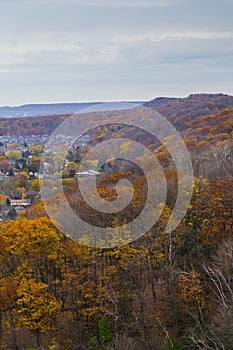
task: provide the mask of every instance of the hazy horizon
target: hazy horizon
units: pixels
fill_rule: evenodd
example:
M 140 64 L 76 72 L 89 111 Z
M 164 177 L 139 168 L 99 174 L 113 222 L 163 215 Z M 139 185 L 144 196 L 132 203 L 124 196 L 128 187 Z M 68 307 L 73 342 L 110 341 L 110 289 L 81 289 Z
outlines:
M 27 106 L 28 105 L 49 105 L 70 104 L 74 104 L 93 103 L 106 103 L 123 102 L 127 102 L 131 103 L 136 102 L 146 102 L 149 100 L 131 100 L 125 99 L 127 100 L 108 100 L 110 101 L 104 100 L 94 101 L 90 100 L 82 101 L 68 101 L 50 102 L 32 102 L 24 103 L 16 105 L 0 105 L 0 108 L 5 108 L 10 107 L 10 108 Z
M 10 108 L 26 106 L 27 105 L 45 105 L 66 104 L 72 104 L 93 103 L 106 103 L 123 102 L 127 102 L 131 103 L 136 102 L 142 102 L 142 103 L 150 101 L 154 99 L 163 97 L 164 98 L 185 98 L 192 94 L 218 94 L 229 95 L 233 95 L 233 91 L 232 93 L 230 93 L 222 91 L 204 91 L 192 92 L 192 91 L 187 94 L 182 96 L 180 95 L 160 95 L 152 97 L 148 99 L 126 99 L 128 98 L 123 99 L 103 100 L 105 99 L 99 100 L 90 100 L 70 101 L 61 101 L 43 102 L 45 101 L 39 102 L 41 101 L 35 102 L 25 102 L 18 104 L 10 104 L 0 105 L 0 108 L 5 108 L 10 107 Z

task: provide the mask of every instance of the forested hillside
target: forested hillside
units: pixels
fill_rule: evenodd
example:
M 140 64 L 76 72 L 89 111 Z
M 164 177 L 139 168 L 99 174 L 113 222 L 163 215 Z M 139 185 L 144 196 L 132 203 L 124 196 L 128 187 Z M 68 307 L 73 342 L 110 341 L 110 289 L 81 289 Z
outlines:
M 24 155 L 24 163 L 19 156 L 12 164 L 12 154 L 2 145 L 1 162 L 8 163 L 8 171 L 12 166 L 12 173 L 0 183 L 2 209 L 15 193 L 22 199 L 34 194 L 32 205 L 25 210 L 16 212 L 13 221 L 11 216 L 0 224 L 0 349 L 19 350 L 39 349 L 74 350 L 181 350 L 185 349 L 200 350 L 233 350 L 233 114 L 233 96 L 208 95 L 191 95 L 185 99 L 159 99 L 148 103 L 145 108 L 132 111 L 132 122 L 139 115 L 146 119 L 151 108 L 166 116 L 181 133 L 190 153 L 194 171 L 193 196 L 184 219 L 172 233 L 168 234 L 165 229 L 176 201 L 177 193 L 177 171 L 165 144 L 159 144 L 152 136 L 134 127 L 114 126 L 114 112 L 107 112 L 109 124 L 90 131 L 86 144 L 78 145 L 69 150 L 66 163 L 61 171 L 65 196 L 73 210 L 89 223 L 101 226 L 118 228 L 118 235 L 121 239 L 121 247 L 110 249 L 91 248 L 73 241 L 57 230 L 50 221 L 40 197 L 39 180 L 33 177 L 38 169 L 43 147 L 28 146 L 29 157 Z M 167 198 L 162 214 L 150 231 L 132 244 L 123 245 L 127 237 L 126 224 L 140 213 L 146 197 L 147 185 L 146 176 L 131 165 L 112 158 L 108 171 L 102 171 L 97 186 L 100 196 L 109 201 L 116 199 L 115 185 L 121 179 L 127 179 L 132 183 L 135 194 L 131 205 L 117 215 L 101 215 L 90 211 L 80 193 L 78 180 L 74 174 L 79 171 L 80 161 L 86 153 L 86 148 L 110 138 L 126 137 L 146 145 L 157 157 L 164 170 L 168 191 Z M 49 135 L 67 116 L 40 117 L 40 118 L 1 120 L 1 135 Z M 53 191 L 53 196 L 50 203 L 55 210 L 60 199 L 55 180 L 51 179 Z M 122 146 L 122 156 L 131 146 L 130 141 Z M 47 163 L 52 167 L 52 159 L 48 153 Z M 98 112 L 92 117 L 98 119 Z
M 214 114 L 218 113 L 224 109 L 233 107 L 233 96 L 221 94 L 191 94 L 186 98 L 170 99 L 166 99 L 162 104 L 160 98 L 151 101 L 144 104 L 146 107 L 150 107 L 156 110 L 164 116 L 168 118 L 180 131 L 184 130 L 186 126 L 186 122 L 193 120 L 197 117 L 203 115 L 207 115 Z

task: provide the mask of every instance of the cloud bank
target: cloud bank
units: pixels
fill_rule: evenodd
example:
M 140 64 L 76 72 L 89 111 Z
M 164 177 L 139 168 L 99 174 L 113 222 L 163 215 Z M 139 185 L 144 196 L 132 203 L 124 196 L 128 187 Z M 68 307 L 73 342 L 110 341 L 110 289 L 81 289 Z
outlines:
M 187 0 L 164 1 L 144 0 L 111 1 L 103 0 L 98 1 L 84 0 L 55 1 L 51 0 L 29 1 L 4 0 L 1 4 L 0 21 L 0 105 L 12 105 L 31 102 L 54 102 L 71 101 L 148 99 L 163 95 L 180 96 L 199 91 L 232 93 L 233 29 L 231 14 L 233 10 L 233 4 L 226 0 L 220 3 L 207 0 L 206 2 Z

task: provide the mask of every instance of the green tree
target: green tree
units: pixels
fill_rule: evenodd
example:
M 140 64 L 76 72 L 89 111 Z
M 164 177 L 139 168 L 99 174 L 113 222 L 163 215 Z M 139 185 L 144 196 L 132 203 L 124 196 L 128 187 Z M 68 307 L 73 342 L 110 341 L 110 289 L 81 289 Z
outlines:
M 103 315 L 99 321 L 98 324 L 99 335 L 99 339 L 102 345 L 104 345 L 104 346 L 111 343 L 113 338 L 112 332 L 111 329 L 111 323 L 107 315 Z
M 8 211 L 7 216 L 10 220 L 15 220 L 18 214 L 17 213 L 14 207 L 12 208 Z

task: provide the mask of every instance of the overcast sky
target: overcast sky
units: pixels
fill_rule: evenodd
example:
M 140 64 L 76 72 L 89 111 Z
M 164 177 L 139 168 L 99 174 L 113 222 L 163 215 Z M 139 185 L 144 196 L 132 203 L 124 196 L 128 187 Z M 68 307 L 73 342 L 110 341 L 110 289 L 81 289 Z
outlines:
M 0 105 L 18 105 L 26 103 L 75 102 L 84 101 L 135 100 L 148 100 L 158 96 L 184 96 L 194 92 L 220 92 L 233 94 L 233 0 L 213 0 L 8 0 L 0 0 Z

